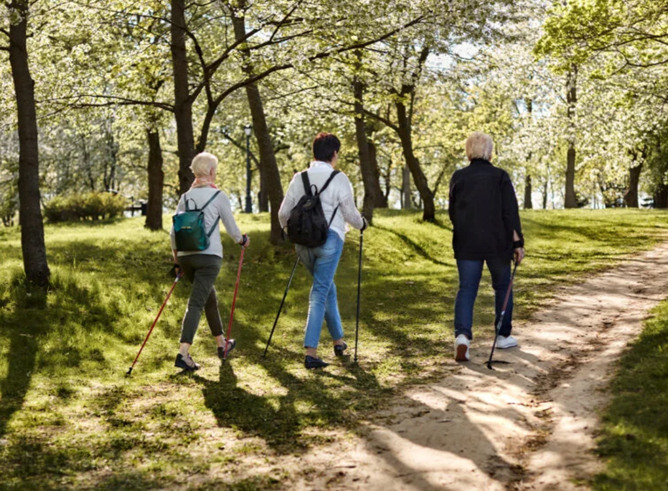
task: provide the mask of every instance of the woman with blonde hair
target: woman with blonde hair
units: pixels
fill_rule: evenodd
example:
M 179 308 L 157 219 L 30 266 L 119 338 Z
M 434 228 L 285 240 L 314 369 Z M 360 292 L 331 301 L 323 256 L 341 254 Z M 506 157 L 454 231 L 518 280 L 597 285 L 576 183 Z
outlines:
M 471 165 L 455 172 L 450 181 L 449 215 L 453 225 L 453 245 L 459 276 L 459 287 L 455 304 L 455 361 L 470 361 L 470 342 L 473 338 L 472 331 L 473 311 L 484 263 L 486 263 L 492 277 L 492 282 L 495 293 L 495 312 L 498 320 L 503 305 L 511 274 L 511 260 L 518 264 L 524 259 L 524 241 L 522 233 L 517 200 L 511 180 L 507 172 L 492 165 L 491 161 L 494 145 L 490 136 L 480 132 L 473 132 L 466 141 L 466 153 Z M 508 305 L 498 337 L 496 347 L 502 349 L 516 347 L 518 341 L 511 335 L 513 301 L 511 292 Z
M 204 152 L 196 155 L 191 164 L 191 169 L 195 178 L 190 190 L 181 196 L 176 210 L 177 214 L 193 209 L 202 210 L 204 218 L 203 227 L 209 237 L 209 246 L 203 250 L 178 251 L 174 226 L 170 232 L 174 262 L 178 272 L 182 272 L 192 284 L 192 290 L 183 320 L 179 352 L 176 357 L 175 366 L 188 371 L 199 370 L 199 365 L 195 363 L 189 353 L 203 311 L 212 334 L 216 340 L 219 358 L 223 358 L 226 348 L 228 352 L 235 347 L 235 340 L 231 339 L 226 347 L 214 283 L 221 269 L 223 250 L 220 237 L 219 223 L 221 219 L 228 234 L 243 247 L 249 247 L 249 237 L 242 235 L 235 221 L 227 195 L 215 185 L 216 173 L 218 161 L 214 155 Z

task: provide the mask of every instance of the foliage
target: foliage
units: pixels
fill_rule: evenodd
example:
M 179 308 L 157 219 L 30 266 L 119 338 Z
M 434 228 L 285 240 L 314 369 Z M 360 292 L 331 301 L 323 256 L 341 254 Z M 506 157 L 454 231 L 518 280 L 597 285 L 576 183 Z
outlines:
M 612 386 L 613 401 L 604 413 L 602 434 L 599 439 L 598 454 L 605 460 L 607 469 L 593 480 L 593 489 L 599 491 L 631 490 L 656 491 L 665 489 L 668 481 L 668 416 L 665 410 L 668 400 L 668 301 L 664 301 L 653 311 L 652 316 L 646 323 L 642 333 L 621 360 L 618 372 Z
M 73 194 L 62 196 L 56 196 L 44 205 L 44 214 L 47 220 L 52 223 L 70 221 L 110 219 L 122 216 L 123 212 L 128 205 L 127 199 L 123 196 L 111 193 L 104 193 L 90 192 L 81 194 Z
M 319 374 L 303 369 L 302 339 L 311 279 L 303 268 L 298 269 L 266 360 L 260 359 L 294 259 L 293 249 L 268 245 L 268 215 L 238 215 L 240 227 L 254 239 L 245 256 L 232 334 L 239 342 L 229 362 L 221 366 L 206 326 L 201 325 L 192 354 L 204 367 L 195 376 L 179 376 L 173 365 L 181 322 L 189 291 L 186 283 L 179 283 L 130 378 L 123 377 L 172 283 L 167 233 L 145 231 L 141 218 L 113 222 L 46 225 L 48 259 L 53 272 L 52 289 L 47 296 L 26 290 L 22 282 L 19 234 L 15 229 L 0 229 L 0 258 L 10 280 L 0 285 L 0 474 L 3 489 L 85 488 L 90 489 L 153 489 L 183 484 L 183 475 L 216 489 L 247 479 L 259 479 L 255 488 L 278 484 L 288 489 L 292 474 L 285 472 L 281 458 L 297 455 L 344 432 L 359 430 L 359 423 L 390 400 L 389 396 L 403 387 L 457 370 L 450 356 L 454 297 L 457 285 L 447 214 L 438 214 L 438 224 L 421 223 L 418 212 L 379 211 L 376 226 L 366 231 L 358 367 L 343 359 Z M 549 299 L 556 286 L 581 279 L 665 238 L 668 222 L 666 213 L 651 211 L 536 211 L 522 214 L 529 256 L 517 275 L 516 319 L 522 319 Z M 352 233 L 347 240 L 337 278 L 342 318 L 348 340 L 353 334 L 356 307 L 357 239 Z M 228 315 L 236 274 L 239 247 L 223 236 L 225 259 L 216 285 L 223 318 Z M 475 350 L 486 349 L 493 333 L 492 290 L 486 273 L 477 304 Z M 321 353 L 327 361 L 334 359 L 324 333 Z

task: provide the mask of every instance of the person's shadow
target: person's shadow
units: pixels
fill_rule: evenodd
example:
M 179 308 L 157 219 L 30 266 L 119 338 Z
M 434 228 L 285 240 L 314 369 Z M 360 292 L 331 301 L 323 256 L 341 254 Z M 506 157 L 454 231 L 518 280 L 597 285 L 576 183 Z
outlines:
M 203 391 L 206 407 L 212 411 L 220 427 L 232 428 L 243 432 L 245 437 L 256 436 L 262 438 L 270 446 L 279 453 L 290 450 L 299 438 L 299 429 L 298 418 L 294 405 L 294 398 L 290 393 L 273 395 L 257 395 L 246 390 L 238 385 L 238 379 L 234 372 L 232 365 L 228 363 L 221 363 L 219 381 L 212 381 L 198 375 L 192 377 L 204 386 Z

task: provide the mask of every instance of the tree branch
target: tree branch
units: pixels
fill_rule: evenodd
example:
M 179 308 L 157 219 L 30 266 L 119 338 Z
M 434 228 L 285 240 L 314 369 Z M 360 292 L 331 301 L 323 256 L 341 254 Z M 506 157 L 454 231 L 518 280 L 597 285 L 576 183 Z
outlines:
M 172 112 L 174 111 L 173 105 L 161 102 L 136 100 L 118 96 L 95 94 L 81 94 L 81 95 L 47 99 L 37 101 L 38 104 L 49 102 L 53 102 L 78 101 L 85 98 L 100 99 L 109 99 L 114 102 L 98 103 L 91 103 L 77 102 L 69 104 L 73 107 L 101 107 L 118 105 L 120 106 L 135 105 L 155 107 Z
M 243 145 L 239 143 L 227 133 L 225 131 L 221 131 L 222 136 L 233 144 L 234 146 L 243 151 L 246 151 L 246 149 Z M 249 151 L 250 156 L 256 165 L 257 166 L 259 166 L 259 162 L 257 158 L 253 152 Z

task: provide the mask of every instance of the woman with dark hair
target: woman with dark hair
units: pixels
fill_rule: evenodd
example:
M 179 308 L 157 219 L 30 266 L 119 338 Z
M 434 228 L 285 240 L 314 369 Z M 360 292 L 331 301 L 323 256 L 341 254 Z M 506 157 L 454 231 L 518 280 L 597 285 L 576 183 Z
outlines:
M 491 137 L 481 132 L 474 132 L 466 141 L 466 151 L 470 165 L 453 173 L 450 185 L 449 215 L 453 225 L 453 245 L 459 276 L 459 288 L 455 304 L 455 361 L 470 361 L 470 342 L 473 337 L 472 333 L 473 311 L 484 263 L 486 263 L 492 277 L 492 282 L 495 293 L 495 312 L 498 320 L 503 306 L 511 274 L 511 260 L 518 264 L 524 259 L 524 245 L 516 195 L 509 175 L 503 170 L 492 165 L 490 161 L 494 147 Z M 511 292 L 502 325 L 499 332 L 496 347 L 501 349 L 512 348 L 519 344 L 511 334 L 513 301 Z
M 366 226 L 366 222 L 356 208 L 351 183 L 345 174 L 335 169 L 341 144 L 335 135 L 328 133 L 319 133 L 313 141 L 313 152 L 314 160 L 309 169 L 296 174 L 289 186 L 279 212 L 279 218 L 282 228 L 286 227 L 292 210 L 306 193 L 304 181 L 308 181 L 313 190 L 321 190 L 319 195 L 326 221 L 330 224 L 326 241 L 322 246 L 312 248 L 296 244 L 296 251 L 301 261 L 307 268 L 313 277 L 313 284 L 309 299 L 309 308 L 304 340 L 304 347 L 306 351 L 305 368 L 310 369 L 325 367 L 329 364 L 316 356 L 323 322 L 325 320 L 334 345 L 333 347 L 335 356 L 342 356 L 347 346 L 343 339 L 344 335 L 338 308 L 337 293 L 334 278 L 342 252 L 348 223 L 357 229 L 363 230 Z

